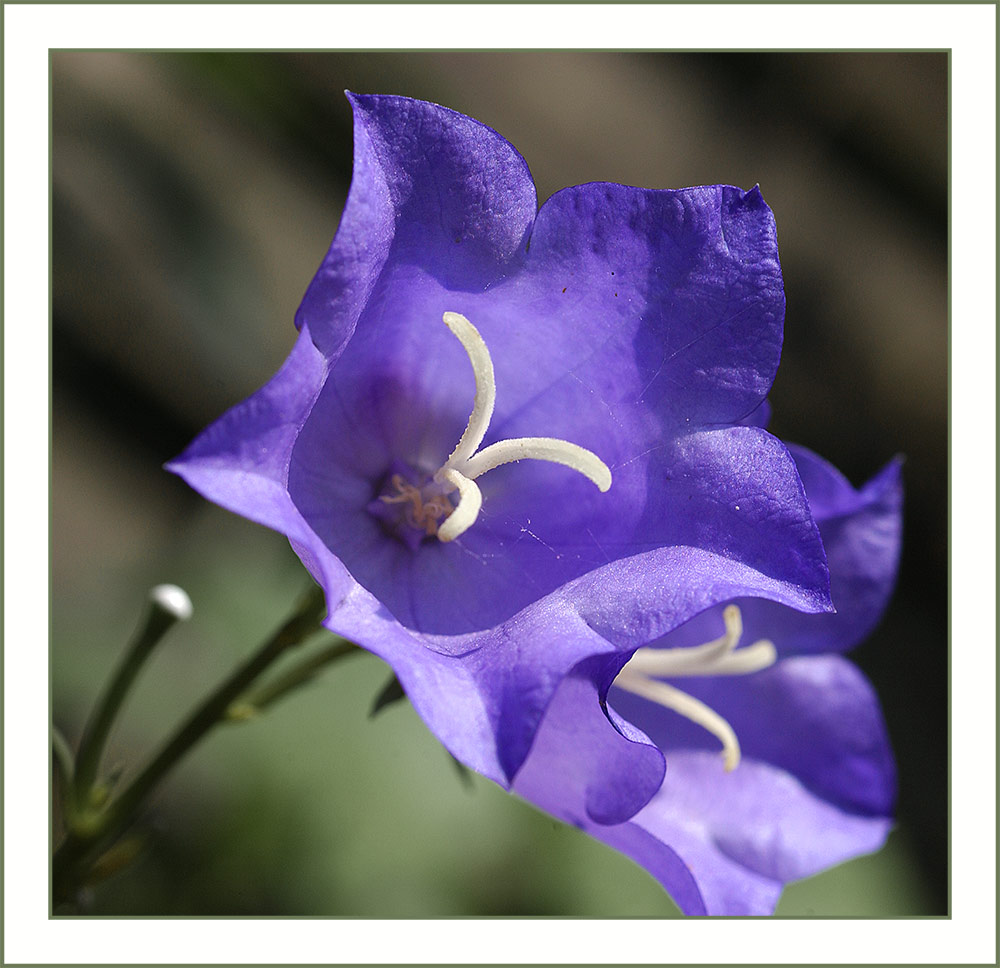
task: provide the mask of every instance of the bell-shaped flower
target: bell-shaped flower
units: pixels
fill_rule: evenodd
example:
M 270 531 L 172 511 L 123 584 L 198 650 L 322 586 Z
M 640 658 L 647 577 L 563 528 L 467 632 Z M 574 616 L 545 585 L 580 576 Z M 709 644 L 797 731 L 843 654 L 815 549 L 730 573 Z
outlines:
M 598 183 L 564 189 L 539 207 L 525 161 L 507 141 L 479 122 L 436 105 L 397 97 L 353 96 L 355 147 L 353 180 L 339 230 L 298 310 L 299 339 L 283 367 L 268 384 L 207 429 L 170 467 L 208 499 L 284 534 L 328 596 L 328 627 L 389 661 L 418 712 L 455 756 L 508 786 L 560 681 L 584 660 L 594 661 L 609 683 L 631 653 L 714 604 L 743 596 L 760 596 L 806 612 L 829 611 L 827 564 L 793 461 L 783 445 L 761 428 L 740 423 L 765 398 L 779 362 L 784 306 L 774 221 L 759 192 L 717 185 L 669 192 Z
M 840 654 L 862 640 L 879 618 L 895 580 L 900 540 L 901 488 L 898 462 L 893 462 L 859 491 L 812 453 L 796 448 L 794 454 L 827 550 L 836 614 L 804 614 L 766 600 L 743 599 L 707 611 L 650 647 L 639 649 L 615 680 L 603 712 L 599 708 L 600 689 L 590 668 L 582 665 L 561 683 L 513 789 L 535 804 L 629 855 L 658 879 L 686 915 L 763 915 L 772 913 L 784 884 L 880 847 L 891 827 L 896 769 L 875 692 L 858 668 Z M 639 783 L 656 792 L 640 810 L 628 815 L 638 797 L 628 786 Z

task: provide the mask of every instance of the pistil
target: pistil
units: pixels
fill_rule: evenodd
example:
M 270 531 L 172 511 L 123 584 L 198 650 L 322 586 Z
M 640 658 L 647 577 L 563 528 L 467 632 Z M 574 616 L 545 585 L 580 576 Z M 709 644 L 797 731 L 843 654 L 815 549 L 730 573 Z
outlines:
M 564 465 L 588 478 L 604 493 L 610 488 L 612 481 L 611 471 L 602 460 L 586 448 L 557 438 L 543 437 L 514 438 L 497 442 L 480 451 L 479 447 L 486 435 L 495 408 L 496 388 L 493 363 L 486 343 L 474 325 L 460 313 L 445 312 L 442 319 L 462 344 L 472 365 L 476 388 L 472 411 L 465 430 L 446 462 L 433 474 L 431 482 L 421 488 L 392 479 L 397 494 L 383 495 L 380 500 L 386 503 L 410 502 L 411 506 L 407 511 L 407 522 L 444 542 L 449 542 L 460 536 L 476 521 L 482 506 L 482 494 L 475 480 L 487 472 L 503 464 L 526 459 L 542 460 Z M 456 493 L 457 501 L 453 508 L 449 495 Z
M 666 649 L 640 648 L 615 679 L 615 685 L 674 711 L 707 730 L 722 743 L 724 768 L 729 773 L 740 763 L 741 753 L 737 736 L 731 725 L 713 709 L 694 697 L 660 679 L 691 676 L 738 675 L 759 671 L 773 664 L 778 656 L 773 642 L 761 639 L 741 649 L 737 649 L 742 633 L 742 617 L 738 605 L 728 605 L 723 612 L 725 631 L 721 637 L 695 647 Z

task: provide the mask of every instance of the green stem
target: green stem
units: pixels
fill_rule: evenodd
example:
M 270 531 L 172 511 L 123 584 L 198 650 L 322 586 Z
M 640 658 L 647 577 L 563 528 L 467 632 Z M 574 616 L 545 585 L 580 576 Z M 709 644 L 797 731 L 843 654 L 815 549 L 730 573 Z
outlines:
M 261 648 L 226 680 L 195 710 L 154 758 L 121 794 L 101 813 L 80 818 L 76 826 L 56 852 L 53 859 L 53 888 L 56 901 L 70 898 L 89 861 L 105 845 L 116 838 L 131 822 L 137 809 L 158 783 L 191 748 L 215 725 L 223 719 L 230 704 L 252 684 L 260 674 L 288 649 L 302 642 L 307 636 L 320 629 L 326 611 L 322 590 L 315 586 L 301 602 L 295 613 Z
M 74 760 L 71 748 L 62 733 L 53 725 L 51 729 L 51 736 L 53 757 L 58 769 L 64 815 L 68 825 L 76 811 L 74 787 Z
M 118 668 L 95 707 L 84 729 L 77 756 L 74 777 L 75 801 L 82 807 L 86 806 L 98 772 L 100 762 L 110 730 L 137 675 L 154 648 L 169 628 L 184 615 L 157 596 L 158 589 L 153 590 L 149 610 L 127 649 Z
M 289 693 L 312 680 L 323 667 L 350 655 L 359 654 L 361 650 L 353 643 L 346 640 L 340 640 L 333 643 L 301 661 L 276 678 L 257 687 L 241 697 L 229 707 L 226 714 L 228 719 L 236 721 L 251 718 Z

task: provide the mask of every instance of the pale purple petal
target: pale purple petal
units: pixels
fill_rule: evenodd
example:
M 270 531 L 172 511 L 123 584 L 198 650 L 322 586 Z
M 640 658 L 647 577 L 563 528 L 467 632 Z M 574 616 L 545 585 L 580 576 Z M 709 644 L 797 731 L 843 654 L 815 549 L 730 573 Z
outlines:
M 514 791 L 563 820 L 586 829 L 591 824 L 617 824 L 626 820 L 650 800 L 660 786 L 664 775 L 664 756 L 642 733 L 614 714 L 605 712 L 593 681 L 597 671 L 586 668 L 584 663 L 563 680 L 546 713 L 545 726 L 539 731 L 529 758 L 517 776 Z
M 301 518 L 290 499 L 286 486 L 287 468 L 294 443 L 327 375 L 326 360 L 313 344 L 307 328 L 300 333 L 289 357 L 271 380 L 251 397 L 234 407 L 209 427 L 177 458 L 167 464 L 166 468 L 178 474 L 203 495 L 221 506 L 274 529 L 288 533 L 300 527 Z
M 701 903 L 693 897 L 686 877 L 677 886 L 672 880 L 664 885 L 687 914 L 771 915 L 784 883 L 812 875 L 855 856 L 873 851 L 882 846 L 892 824 L 886 816 L 867 816 L 843 811 L 806 788 L 794 776 L 769 764 L 746 760 L 735 771 L 720 777 L 720 758 L 708 752 L 684 751 L 669 755 L 666 779 L 656 797 L 629 822 L 668 846 L 679 856 L 697 887 Z M 600 827 L 589 831 L 603 840 Z

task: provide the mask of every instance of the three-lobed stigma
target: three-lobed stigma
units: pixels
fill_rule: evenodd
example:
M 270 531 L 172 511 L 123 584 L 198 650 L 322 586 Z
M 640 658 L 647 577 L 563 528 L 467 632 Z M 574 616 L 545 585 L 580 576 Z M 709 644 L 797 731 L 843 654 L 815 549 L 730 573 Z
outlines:
M 691 676 L 738 675 L 752 673 L 767 668 L 776 661 L 777 653 L 772 642 L 763 639 L 737 650 L 742 634 L 742 615 L 738 606 L 730 604 L 723 610 L 724 634 L 713 641 L 689 648 L 639 648 L 615 680 L 615 685 L 674 711 L 707 730 L 722 743 L 724 770 L 731 771 L 740 763 L 741 751 L 737 736 L 731 725 L 710 706 L 661 679 Z
M 477 520 L 482 504 L 482 494 L 475 480 L 495 467 L 525 459 L 542 460 L 561 464 L 587 477 L 604 493 L 611 487 L 612 473 L 601 459 L 587 449 L 564 440 L 546 437 L 517 438 L 500 441 L 478 450 L 488 430 L 495 406 L 496 390 L 493 362 L 485 342 L 473 324 L 460 313 L 444 312 L 443 321 L 462 344 L 470 360 L 475 380 L 475 393 L 472 410 L 465 431 L 444 464 L 420 488 L 397 473 L 391 477 L 389 492 L 378 498 L 383 504 L 405 504 L 405 521 L 409 527 L 447 543 L 462 535 Z

